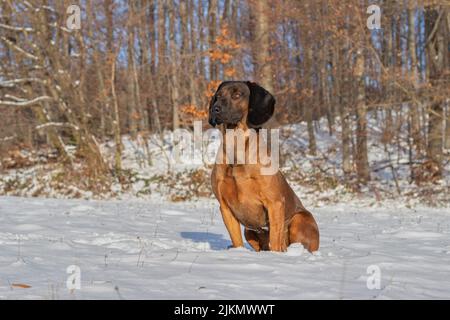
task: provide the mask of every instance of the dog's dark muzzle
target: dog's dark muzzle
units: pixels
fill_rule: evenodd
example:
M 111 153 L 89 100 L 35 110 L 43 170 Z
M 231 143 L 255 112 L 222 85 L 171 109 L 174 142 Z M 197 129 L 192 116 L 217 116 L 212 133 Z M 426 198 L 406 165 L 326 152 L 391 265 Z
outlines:
M 233 110 L 233 109 L 229 107 L 225 107 L 221 104 L 219 103 L 215 103 L 211 108 L 209 118 L 209 123 L 213 126 L 219 125 L 224 123 L 229 124 L 236 124 L 241 120 L 243 115 L 241 114 L 243 113 L 238 110 Z
M 217 103 L 215 103 L 212 107 L 210 111 L 209 120 L 210 125 L 211 125 L 214 127 L 223 123 L 223 116 L 222 111 L 223 109 L 221 105 Z

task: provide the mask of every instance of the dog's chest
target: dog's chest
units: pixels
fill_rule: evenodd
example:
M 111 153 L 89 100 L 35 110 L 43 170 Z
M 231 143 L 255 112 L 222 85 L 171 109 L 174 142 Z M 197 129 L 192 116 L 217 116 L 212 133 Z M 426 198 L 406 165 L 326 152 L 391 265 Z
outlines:
M 267 212 L 264 207 L 260 199 L 260 190 L 252 177 L 250 176 L 241 175 L 237 177 L 232 175 L 226 175 L 223 180 L 221 194 L 228 205 L 239 222 L 250 229 L 260 229 L 266 227 L 268 224 Z

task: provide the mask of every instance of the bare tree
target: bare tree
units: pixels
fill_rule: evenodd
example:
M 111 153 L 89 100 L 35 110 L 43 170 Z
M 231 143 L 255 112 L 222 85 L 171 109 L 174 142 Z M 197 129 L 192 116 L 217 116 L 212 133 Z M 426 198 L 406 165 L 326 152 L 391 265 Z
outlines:
M 252 13 L 252 20 L 254 20 L 255 43 L 254 50 L 256 69 L 255 79 L 263 85 L 269 91 L 273 92 L 273 82 L 272 64 L 270 60 L 270 31 L 269 18 L 271 10 L 270 3 L 269 1 L 252 1 L 251 4 L 253 8 Z
M 356 168 L 359 180 L 364 183 L 370 180 L 370 172 L 368 159 L 367 138 L 367 109 L 365 99 L 366 95 L 365 88 L 365 59 L 363 49 L 358 48 L 356 52 L 356 59 L 354 73 L 356 84 L 356 122 L 357 126 L 356 133 L 356 153 L 355 157 L 356 161 Z
M 426 15 L 427 53 L 427 74 L 430 82 L 436 86 L 440 86 L 440 83 L 445 76 L 445 72 L 449 66 L 449 56 L 448 52 L 449 44 L 449 26 L 447 22 L 449 11 L 449 7 L 442 7 L 439 9 L 432 7 L 427 9 Z M 436 164 L 439 169 L 439 174 L 442 175 L 443 145 L 443 141 L 444 105 L 447 95 L 435 95 L 431 99 L 428 111 L 428 157 Z

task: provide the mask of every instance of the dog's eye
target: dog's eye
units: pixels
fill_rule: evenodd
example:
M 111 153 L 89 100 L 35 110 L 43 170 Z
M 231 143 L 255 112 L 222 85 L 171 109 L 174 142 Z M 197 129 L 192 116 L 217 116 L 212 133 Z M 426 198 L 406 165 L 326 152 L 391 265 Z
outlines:
M 239 99 L 241 96 L 241 94 L 239 93 L 234 93 L 232 96 L 233 99 Z

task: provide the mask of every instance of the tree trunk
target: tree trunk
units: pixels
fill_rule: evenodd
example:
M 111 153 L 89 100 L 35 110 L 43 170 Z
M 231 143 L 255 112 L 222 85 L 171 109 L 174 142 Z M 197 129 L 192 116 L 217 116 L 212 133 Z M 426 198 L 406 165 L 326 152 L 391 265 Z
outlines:
M 270 92 L 274 93 L 273 80 L 273 75 L 271 67 L 272 63 L 270 61 L 270 34 L 269 15 L 271 11 L 270 1 L 252 1 L 251 3 L 253 7 L 252 14 L 252 20 L 254 20 L 255 45 L 253 49 L 254 53 L 254 59 L 256 66 L 255 71 L 256 69 L 255 79 Z
M 325 25 L 329 23 L 326 19 L 327 19 L 326 5 L 324 2 L 319 8 L 320 12 L 320 22 L 321 30 L 322 44 L 320 52 L 320 82 L 322 102 L 323 107 L 325 111 L 326 116 L 328 125 L 329 135 L 333 136 L 334 116 L 334 112 L 333 107 L 330 102 L 329 84 L 329 71 L 328 73 L 329 57 L 328 40 L 325 34 Z
M 419 83 L 419 79 L 417 65 L 416 43 L 415 28 L 416 21 L 415 17 L 416 9 L 411 6 L 408 10 L 408 43 L 411 61 L 411 73 L 413 84 L 413 89 L 417 88 Z M 411 133 L 415 148 L 418 156 L 420 156 L 422 148 L 422 139 L 420 129 L 420 115 L 417 103 L 413 100 L 410 104 L 410 108 L 409 110 Z
M 66 150 L 65 145 L 61 137 L 57 131 L 54 127 L 47 127 L 46 130 L 46 134 L 51 145 L 53 147 L 57 150 L 61 158 L 63 163 L 71 164 L 71 160 Z M 49 110 L 48 103 L 44 103 L 44 107 L 38 106 L 33 109 L 36 116 L 38 120 L 41 124 L 51 123 L 52 121 L 49 116 L 48 111 Z
M 427 64 L 429 81 L 436 86 L 446 77 L 446 68 L 449 64 L 449 57 L 448 53 L 449 41 L 449 33 L 447 21 L 447 17 L 450 10 L 446 7 L 439 9 L 432 7 L 427 9 L 426 14 L 426 34 L 429 41 L 427 47 Z M 437 175 L 442 175 L 443 155 L 443 137 L 444 109 L 445 97 L 434 97 L 430 104 L 428 115 L 429 120 L 428 125 L 428 139 L 427 154 L 429 159 L 434 162 L 438 169 Z
M 205 24 L 204 17 L 204 9 L 203 2 L 201 1 L 197 1 L 197 8 L 198 30 L 198 43 L 199 49 L 201 53 L 199 57 L 198 58 L 198 67 L 199 73 L 202 78 L 207 79 L 207 71 L 205 65 L 204 51 L 202 49 L 204 46 L 206 40 L 205 39 L 204 28 Z
M 102 71 L 102 65 L 109 63 L 110 56 L 103 60 L 99 56 L 99 54 L 95 50 L 92 55 L 92 63 L 96 73 L 96 77 L 98 82 L 99 95 L 101 96 L 101 101 L 98 102 L 99 115 L 100 121 L 99 133 L 101 137 L 108 137 L 108 132 L 109 123 L 108 115 L 111 109 L 111 104 L 107 89 L 105 83 L 104 75 Z M 89 38 L 93 38 L 93 24 L 94 20 L 93 13 L 94 7 L 93 9 L 91 0 L 86 0 L 87 11 L 86 9 L 88 25 L 87 28 L 87 33 Z M 111 35 L 108 37 L 112 37 Z
M 187 1 L 181 1 L 179 4 L 179 14 L 181 26 L 181 41 L 180 56 L 179 60 L 180 65 L 178 69 L 178 74 L 182 77 L 190 77 L 192 69 L 191 68 L 191 60 L 188 55 L 190 50 L 189 49 L 189 40 L 190 38 L 188 30 L 188 22 L 189 18 L 188 14 Z M 192 88 L 192 81 L 188 81 L 188 83 L 184 82 L 179 84 L 180 86 L 179 90 L 180 98 L 180 104 L 184 105 L 192 103 L 192 99 L 193 93 Z
M 112 57 L 111 70 L 111 91 L 114 108 L 114 119 L 113 123 L 114 135 L 116 150 L 115 148 L 114 164 L 114 168 L 117 175 L 121 175 L 122 165 L 121 161 L 122 153 L 122 148 L 123 148 L 122 144 L 120 124 L 119 108 L 118 101 L 115 88 L 115 81 L 116 67 L 115 63 L 116 57 Z
M 147 52 L 150 51 L 150 61 L 144 64 L 145 76 L 144 78 L 147 84 L 145 99 L 145 108 L 149 120 L 147 124 L 149 128 L 155 132 L 160 134 L 162 130 L 161 127 L 159 110 L 157 101 L 156 78 L 155 79 L 156 63 L 156 46 L 157 30 L 155 24 L 155 18 L 154 18 L 156 9 L 155 2 L 157 1 L 144 1 L 145 4 L 146 18 L 149 22 L 147 37 L 143 36 L 146 42 L 143 46 Z
M 137 103 L 138 111 L 140 115 L 139 124 L 139 130 L 146 132 L 149 130 L 149 117 L 147 105 L 144 100 L 142 103 L 140 84 L 139 80 L 145 78 L 145 71 L 147 66 L 151 66 L 150 62 L 149 55 L 148 41 L 146 41 L 147 27 L 146 11 L 147 7 L 146 1 L 140 0 L 142 1 L 137 1 L 137 7 L 136 9 L 140 18 L 136 27 L 137 28 L 138 42 L 140 55 L 139 64 L 139 70 L 138 65 L 134 59 L 133 70 L 132 69 L 135 85 L 135 94 Z
M 443 150 L 443 139 L 442 135 L 443 131 L 443 107 L 441 101 L 435 101 L 430 107 L 428 115 L 428 158 L 435 162 L 438 167 L 440 172 L 442 170 Z
M 135 81 L 133 73 L 134 65 L 134 48 L 135 32 L 133 22 L 134 18 L 133 1 L 129 2 L 129 8 L 127 40 L 127 59 L 128 63 L 127 82 L 127 99 L 128 113 L 127 111 L 128 119 L 128 125 L 130 133 L 132 139 L 136 139 L 138 128 L 138 121 L 140 117 L 138 110 L 135 92 L 136 92 Z
M 191 44 L 190 48 L 191 58 L 188 59 L 188 64 L 190 80 L 189 82 L 190 90 L 190 100 L 191 104 L 198 108 L 201 107 L 198 96 L 199 92 L 198 85 L 198 72 L 196 68 L 196 62 L 199 55 L 197 46 L 198 40 L 198 30 L 195 29 L 195 19 L 194 21 L 195 13 L 194 0 L 190 0 L 188 9 L 189 13 L 188 15 L 190 28 L 190 38 Z
M 175 22 L 176 16 L 175 11 L 174 0 L 170 0 L 168 8 L 169 12 L 169 44 L 171 60 L 170 81 L 170 86 L 172 109 L 172 129 L 174 130 L 180 127 L 179 106 L 179 94 L 178 71 L 178 64 L 177 49 L 175 39 Z
M 313 112 L 317 107 L 315 103 L 314 94 L 313 95 L 314 89 L 314 82 L 312 77 L 310 77 L 310 81 L 308 81 L 308 85 L 311 95 L 306 99 L 310 102 L 305 106 L 304 112 L 307 124 L 307 128 L 309 144 L 309 153 L 314 156 L 315 156 L 317 152 L 317 148 L 314 130 L 313 116 Z M 307 51 L 307 68 L 309 68 L 311 76 L 315 72 L 313 54 L 313 49 L 311 46 L 306 49 Z
M 335 63 L 333 63 L 333 67 L 335 74 L 334 81 L 336 102 L 341 122 L 341 135 L 342 157 L 342 167 L 345 177 L 348 177 L 352 171 L 351 152 L 351 131 L 348 106 L 349 103 L 348 98 L 348 94 L 344 88 L 344 87 L 348 82 L 347 76 L 343 76 L 348 74 L 348 70 L 343 70 L 342 66 L 344 62 L 346 50 L 344 54 L 340 54 L 341 48 L 338 46 L 335 50 Z
M 391 103 L 393 102 L 393 90 L 394 86 L 392 76 L 394 70 L 393 57 L 395 54 L 393 48 L 393 35 L 392 24 L 393 20 L 392 16 L 394 12 L 394 4 L 392 0 L 388 0 L 385 4 L 384 14 L 382 15 L 383 35 L 384 33 L 383 42 L 383 62 L 388 78 L 384 83 L 383 90 L 387 103 L 388 104 L 385 109 L 385 117 L 386 119 L 383 126 L 383 134 L 382 141 L 386 149 L 388 144 L 392 143 L 394 135 L 393 124 L 393 107 Z
M 357 118 L 356 121 L 357 125 L 356 134 L 356 168 L 359 181 L 364 184 L 370 180 L 370 174 L 368 158 L 367 139 L 367 108 L 365 102 L 365 85 L 364 72 L 365 66 L 363 50 L 359 48 L 356 53 L 355 72 L 355 79 L 357 87 L 356 106 L 356 114 Z
M 213 50 L 215 46 L 215 43 L 217 31 L 217 7 L 218 5 L 217 0 L 209 0 L 208 5 L 208 36 L 209 50 Z M 209 60 L 210 65 L 210 72 L 209 76 L 211 81 L 216 80 L 218 76 L 217 72 L 218 70 L 216 61 L 212 59 Z
M 158 77 L 155 84 L 157 88 L 157 95 L 155 107 L 161 107 L 170 105 L 170 98 L 168 90 L 167 90 L 169 86 L 167 73 L 170 73 L 170 66 L 168 62 L 169 60 L 167 56 L 166 24 L 167 18 L 166 20 L 167 5 L 168 1 L 164 0 L 158 0 L 158 7 L 157 11 L 158 17 L 158 42 L 157 46 L 158 56 L 158 64 L 157 73 Z M 158 111 L 158 110 L 154 110 L 153 114 Z M 158 109 L 163 110 L 165 109 Z
M 445 149 L 450 150 L 450 105 L 448 100 L 447 102 L 446 115 L 445 134 Z

